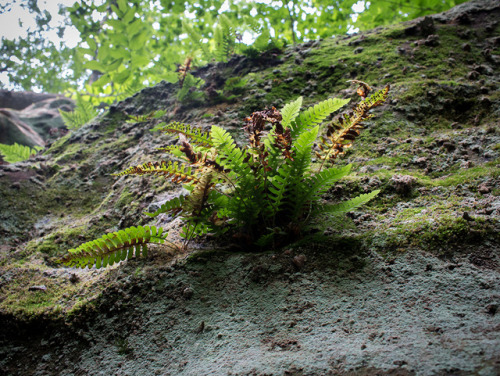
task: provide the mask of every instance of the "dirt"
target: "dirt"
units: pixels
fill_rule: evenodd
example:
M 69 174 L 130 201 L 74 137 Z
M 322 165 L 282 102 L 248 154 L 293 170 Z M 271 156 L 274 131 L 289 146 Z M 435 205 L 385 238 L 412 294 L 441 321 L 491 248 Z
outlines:
M 162 82 L 125 100 L 85 126 L 54 142 L 44 155 L 15 165 L 0 165 L 0 253 L 0 374 L 11 375 L 493 375 L 500 374 L 500 281 L 499 56 L 499 2 L 485 0 L 464 4 L 440 15 L 346 37 L 310 42 L 281 51 L 271 51 L 258 58 L 235 57 L 226 64 L 213 64 L 194 72 L 207 81 L 203 90 L 212 94 L 235 74 L 246 80 L 245 90 L 232 100 L 207 96 L 207 101 L 175 101 L 176 86 Z M 130 166 L 164 157 L 155 149 L 174 142 L 172 137 L 149 132 L 160 121 L 184 121 L 203 127 L 219 124 L 241 139 L 245 116 L 270 104 L 279 107 L 302 94 L 308 106 L 331 95 L 356 99 L 355 89 L 344 82 L 356 78 L 375 86 L 392 85 L 390 102 L 381 108 L 340 164 L 352 163 L 354 173 L 330 189 L 323 199 L 335 203 L 379 188 L 382 192 L 369 204 L 341 218 L 321 218 L 306 228 L 301 239 L 281 249 L 254 252 L 225 239 L 201 238 L 182 255 L 169 247 L 155 246 L 148 259 L 130 260 L 105 270 L 80 270 L 60 267 L 54 262 L 70 248 L 108 232 L 136 224 L 153 224 L 168 229 L 171 241 L 178 241 L 179 222 L 165 215 L 152 220 L 141 213 L 156 210 L 163 202 L 179 193 L 177 185 L 159 178 L 116 178 L 109 175 Z M 133 124 L 125 122 L 128 114 L 142 114 L 167 108 L 165 118 Z

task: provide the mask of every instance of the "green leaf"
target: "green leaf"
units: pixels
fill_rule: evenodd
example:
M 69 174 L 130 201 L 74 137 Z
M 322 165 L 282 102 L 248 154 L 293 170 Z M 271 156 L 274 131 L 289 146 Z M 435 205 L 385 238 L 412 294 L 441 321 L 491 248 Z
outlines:
M 111 72 L 117 70 L 121 65 L 123 61 L 123 58 L 121 58 L 114 60 L 114 61 L 107 65 L 107 69 L 106 70 L 107 72 Z
M 119 9 L 122 13 L 126 13 L 129 7 L 127 1 L 125 0 L 117 0 L 117 2 Z
M 90 50 L 95 51 L 97 49 L 97 45 L 94 39 L 92 38 L 87 38 L 86 41 L 89 46 Z
M 170 212 L 174 212 L 174 216 L 178 214 L 182 211 L 182 207 L 184 202 L 186 198 L 186 196 L 180 196 L 172 199 L 168 201 L 163 204 L 153 213 L 143 213 L 151 217 L 155 217 L 161 214 Z
M 85 243 L 74 249 L 68 250 L 68 254 L 59 261 L 61 263 L 69 267 L 92 268 L 95 264 L 96 268 L 109 266 L 134 256 L 139 257 L 142 250 L 142 256 L 147 258 L 147 244 L 151 243 L 164 244 L 168 233 L 163 233 L 163 229 L 152 226 L 141 226 L 135 227 L 133 226 L 124 230 L 104 235 L 100 238 Z
M 35 155 L 38 151 L 44 149 L 38 145 L 33 148 L 28 147 L 30 146 L 21 145 L 17 143 L 11 144 L 13 145 L 0 144 L 0 154 L 6 162 L 10 163 L 14 163 L 26 160 L 30 158 L 30 156 Z
M 348 201 L 343 202 L 335 205 L 325 205 L 318 210 L 319 213 L 338 214 L 345 213 L 350 211 L 366 203 L 375 197 L 381 190 L 376 190 L 367 194 L 363 194 L 359 196 Z
M 65 124 L 69 129 L 75 129 L 80 127 L 97 116 L 98 112 L 94 108 L 91 103 L 84 100 L 81 95 L 77 93 L 76 98 L 76 107 L 74 111 L 68 112 L 63 111 L 59 110 Z
M 123 71 L 113 75 L 112 78 L 113 81 L 120 85 L 125 83 L 127 79 L 131 76 L 131 71 L 127 69 Z
M 169 71 L 171 72 L 165 72 L 162 77 L 162 79 L 170 83 L 177 83 L 179 79 L 178 76 L 179 75 L 175 72 Z
M 122 22 L 124 22 L 126 24 L 130 23 L 135 17 L 136 10 L 133 6 L 132 8 L 129 8 L 124 16 L 123 15 Z
M 105 72 L 106 70 L 105 66 L 101 63 L 95 60 L 91 60 L 93 61 L 84 62 L 86 63 L 84 65 L 86 69 L 94 70 L 102 72 Z
M 130 38 L 134 36 L 140 32 L 145 26 L 142 20 L 140 19 L 136 19 L 136 20 L 131 23 L 132 24 L 127 25 L 126 30 L 128 37 Z
M 269 29 L 265 28 L 259 37 L 257 37 L 252 46 L 258 50 L 259 51 L 263 51 L 268 47 L 269 43 L 269 41 L 271 37 Z
M 150 37 L 150 33 L 146 30 L 145 30 L 140 33 L 133 36 L 130 42 L 130 48 L 133 50 L 138 50 L 144 47 L 144 45 L 149 38 Z
M 301 107 L 302 105 L 303 97 L 301 96 L 296 99 L 296 100 L 285 105 L 281 111 L 280 111 L 282 115 L 282 126 L 285 128 L 289 127 L 290 125 L 295 119 L 298 115 Z

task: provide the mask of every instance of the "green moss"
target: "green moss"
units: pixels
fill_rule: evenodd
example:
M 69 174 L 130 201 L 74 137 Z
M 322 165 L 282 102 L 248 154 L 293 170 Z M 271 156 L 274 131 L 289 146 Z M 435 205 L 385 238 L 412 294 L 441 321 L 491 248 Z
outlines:
M 450 187 L 462 184 L 471 183 L 480 179 L 488 177 L 496 179 L 500 176 L 500 169 L 498 165 L 499 160 L 495 161 L 489 162 L 481 166 L 478 166 L 466 169 L 454 169 L 447 171 L 451 174 L 449 176 L 437 179 L 429 179 L 421 177 L 422 182 L 428 186 L 435 186 Z
M 115 207 L 117 209 L 125 207 L 130 207 L 130 204 L 134 201 L 135 197 L 130 191 L 128 187 L 125 187 L 122 191 L 119 198 L 116 200 Z
M 462 198 L 458 196 L 450 196 L 445 200 L 438 196 L 432 196 L 415 200 L 415 202 L 421 202 L 423 206 L 402 209 L 389 221 L 383 222 L 387 214 L 380 214 L 379 219 L 381 224 L 373 231 L 365 236 L 371 246 L 382 251 L 395 250 L 402 248 L 415 247 L 439 253 L 448 253 L 453 252 L 456 246 L 473 243 L 481 239 L 498 236 L 493 223 L 480 217 L 475 217 L 473 221 L 467 221 L 462 216 L 456 214 L 472 209 L 463 206 Z
M 62 164 L 77 159 L 82 160 L 86 158 L 89 152 L 88 146 L 78 143 L 67 144 L 62 153 L 54 157 L 54 162 Z
M 83 237 L 82 234 L 88 234 L 87 226 L 80 226 L 78 227 L 63 227 L 43 238 L 30 241 L 25 248 L 25 254 L 30 255 L 36 252 L 52 257 L 59 257 L 63 255 L 67 249 L 73 248 L 82 242 Z
M 6 313 L 12 313 L 19 317 L 30 318 L 34 316 L 42 314 L 54 317 L 60 317 L 63 310 L 62 306 L 66 300 L 70 298 L 78 289 L 77 285 L 73 285 L 69 281 L 56 278 L 48 278 L 43 276 L 40 270 L 25 268 L 18 268 L 15 273 L 15 278 L 8 284 L 2 288 L 2 297 L 4 298 L 0 303 L 0 309 Z

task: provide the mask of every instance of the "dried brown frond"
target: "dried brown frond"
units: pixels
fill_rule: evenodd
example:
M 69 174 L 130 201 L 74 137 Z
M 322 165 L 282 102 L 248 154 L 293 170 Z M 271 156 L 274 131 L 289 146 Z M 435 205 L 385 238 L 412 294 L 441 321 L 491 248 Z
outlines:
M 250 117 L 246 118 L 247 124 L 244 128 L 249 136 L 250 147 L 260 147 L 260 139 L 265 128 L 266 123 L 270 123 L 275 126 L 275 124 L 283 129 L 281 126 L 282 117 L 280 112 L 274 107 L 261 111 L 254 112 Z
M 182 89 L 183 85 L 183 84 L 187 74 L 192 68 L 191 63 L 192 65 L 192 57 L 187 57 L 182 65 L 180 65 L 177 71 L 178 71 L 179 75 L 179 84 Z
M 317 157 L 324 161 L 327 160 L 334 162 L 336 158 L 344 153 L 346 149 L 351 147 L 353 142 L 360 134 L 363 127 L 362 123 L 373 116 L 368 112 L 375 107 L 379 106 L 385 102 L 390 88 L 388 84 L 385 88 L 377 92 L 370 97 L 364 100 L 354 107 L 349 113 L 341 115 L 338 119 L 334 120 L 326 129 L 326 135 L 321 137 L 318 147 L 320 151 L 316 153 Z

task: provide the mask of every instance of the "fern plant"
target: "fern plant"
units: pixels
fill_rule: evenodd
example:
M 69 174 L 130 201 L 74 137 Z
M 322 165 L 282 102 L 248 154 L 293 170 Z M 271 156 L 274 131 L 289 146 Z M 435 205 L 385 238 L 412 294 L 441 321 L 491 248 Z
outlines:
M 215 124 L 208 133 L 190 125 L 174 122 L 159 128 L 163 132 L 179 135 L 183 139 L 179 144 L 162 149 L 181 161 L 153 162 L 129 168 L 117 175 L 136 175 L 153 174 L 165 176 L 174 182 L 186 184 L 189 194 L 168 201 L 151 216 L 169 212 L 182 217 L 186 224 L 182 232 L 187 239 L 196 234 L 231 230 L 236 236 L 245 238 L 251 243 L 264 245 L 269 241 L 280 243 L 277 234 L 289 234 L 299 232 L 306 218 L 313 214 L 345 212 L 365 203 L 376 195 L 378 191 L 363 195 L 340 204 L 326 206 L 320 204 L 320 197 L 334 183 L 349 173 L 351 166 L 337 168 L 331 165 L 353 142 L 360 133 L 363 121 L 371 117 L 368 112 L 385 101 L 390 87 L 386 88 L 363 100 L 347 114 L 332 122 L 324 128 L 324 135 L 320 136 L 320 124 L 331 114 L 346 104 L 349 100 L 329 99 L 300 112 L 302 101 L 301 97 L 279 111 L 274 108 L 253 113 L 247 120 L 245 131 L 248 137 L 248 146 L 238 147 L 231 134 Z M 313 146 L 318 143 L 317 155 L 319 163 L 313 165 Z
M 22 161 L 29 159 L 33 155 L 34 155 L 39 151 L 43 149 L 43 148 L 39 146 L 34 146 L 32 149 L 28 146 L 22 145 L 15 143 L 11 145 L 4 144 L 0 144 L 0 154 L 4 160 L 9 163 L 14 163 Z
M 98 113 L 90 102 L 85 101 L 80 94 L 77 93 L 76 98 L 76 106 L 74 110 L 68 112 L 60 110 L 59 111 L 64 122 L 68 129 L 75 129 L 79 128 L 92 119 L 98 115 Z
M 129 167 L 116 176 L 139 175 L 160 175 L 178 184 L 183 184 L 188 193 L 169 200 L 153 213 L 145 213 L 153 218 L 165 212 L 181 218 L 184 224 L 180 234 L 184 239 L 181 247 L 186 248 L 193 237 L 210 233 L 220 234 L 228 233 L 243 246 L 274 247 L 288 242 L 298 235 L 305 224 L 314 215 L 345 213 L 369 201 L 378 194 L 379 190 L 336 204 L 324 204 L 320 198 L 333 184 L 350 172 L 351 166 L 338 167 L 332 166 L 359 135 L 364 121 L 371 117 L 370 110 L 384 103 L 390 90 L 388 86 L 358 103 L 352 110 L 325 126 L 319 126 L 332 114 L 350 101 L 336 98 L 326 100 L 301 112 L 302 96 L 288 104 L 280 112 L 275 108 L 255 112 L 247 118 L 244 130 L 248 138 L 247 146 L 239 146 L 228 131 L 214 124 L 208 132 L 191 125 L 175 122 L 166 125 L 162 124 L 154 129 L 179 136 L 181 142 L 161 149 L 173 157 L 167 161 L 156 161 Z M 70 252 L 62 262 L 68 265 L 100 267 L 133 256 L 132 245 L 165 241 L 165 234 L 154 228 L 140 231 L 139 236 L 128 229 L 85 244 Z

